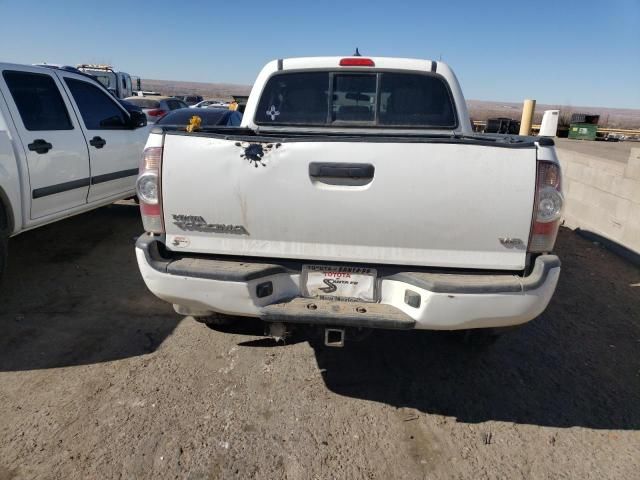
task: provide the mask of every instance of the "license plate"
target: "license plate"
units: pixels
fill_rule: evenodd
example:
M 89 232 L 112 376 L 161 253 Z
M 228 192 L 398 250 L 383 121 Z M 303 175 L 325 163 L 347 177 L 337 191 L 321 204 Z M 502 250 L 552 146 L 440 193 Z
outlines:
M 376 280 L 377 274 L 376 269 L 355 267 L 304 265 L 302 271 L 303 294 L 308 297 L 346 301 L 355 301 L 376 302 Z

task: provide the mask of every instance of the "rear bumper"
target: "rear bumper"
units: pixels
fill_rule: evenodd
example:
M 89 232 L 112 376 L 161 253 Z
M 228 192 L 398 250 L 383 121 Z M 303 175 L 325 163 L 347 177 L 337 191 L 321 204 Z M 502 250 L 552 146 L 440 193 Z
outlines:
M 525 277 L 509 274 L 498 275 L 415 272 L 394 272 L 380 275 L 380 304 L 321 301 L 302 298 L 300 287 L 300 271 L 289 263 L 272 263 L 223 260 L 211 258 L 184 257 L 179 259 L 163 258 L 157 238 L 144 234 L 137 241 L 136 254 L 141 273 L 148 288 L 159 298 L 181 307 L 183 312 L 202 316 L 212 312 L 243 316 L 258 317 L 266 321 L 331 325 L 358 326 L 377 328 L 450 330 L 518 325 L 534 319 L 546 308 L 555 290 L 560 272 L 560 261 L 556 255 L 544 255 L 537 258 L 531 274 Z

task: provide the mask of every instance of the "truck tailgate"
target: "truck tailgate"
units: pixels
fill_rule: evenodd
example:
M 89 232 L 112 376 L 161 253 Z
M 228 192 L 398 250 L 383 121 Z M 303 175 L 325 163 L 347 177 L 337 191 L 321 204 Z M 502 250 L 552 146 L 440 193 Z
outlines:
M 362 263 L 514 270 L 524 269 L 535 193 L 536 149 L 534 145 L 526 148 L 463 143 L 340 140 L 336 141 L 302 140 L 265 143 L 254 143 L 215 136 L 168 133 L 165 137 L 162 171 L 162 195 L 168 249 L 188 252 Z

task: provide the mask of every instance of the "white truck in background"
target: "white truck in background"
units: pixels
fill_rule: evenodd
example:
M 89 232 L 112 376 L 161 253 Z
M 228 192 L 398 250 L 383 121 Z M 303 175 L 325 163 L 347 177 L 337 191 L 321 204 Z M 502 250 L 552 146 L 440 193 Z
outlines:
M 553 253 L 563 202 L 560 169 L 552 138 L 473 134 L 461 89 L 451 69 L 442 62 L 399 58 L 323 57 L 276 60 L 264 66 L 253 87 L 240 128 L 210 128 L 188 133 L 184 128 L 153 128 L 144 152 L 136 187 L 146 234 L 137 239 L 136 254 L 142 276 L 151 292 L 174 305 L 176 312 L 215 322 L 230 316 L 259 317 L 279 336 L 295 323 L 324 327 L 326 345 L 341 346 L 349 328 L 464 330 L 491 337 L 496 328 L 524 324 L 542 313 L 553 295 L 560 273 L 560 261 Z
M 7 257 L 8 238 L 28 230 L 134 195 L 139 160 L 148 134 L 145 115 L 141 111 L 129 110 L 92 77 L 60 68 L 0 63 L 0 275 L 4 270 Z
M 112 66 L 108 65 L 88 64 L 77 64 L 78 70 L 94 77 L 107 89 L 118 98 L 123 99 L 134 95 L 134 91 L 141 91 L 141 86 L 139 77 L 132 78 L 128 73 L 114 70 Z M 135 78 L 136 85 L 132 84 Z

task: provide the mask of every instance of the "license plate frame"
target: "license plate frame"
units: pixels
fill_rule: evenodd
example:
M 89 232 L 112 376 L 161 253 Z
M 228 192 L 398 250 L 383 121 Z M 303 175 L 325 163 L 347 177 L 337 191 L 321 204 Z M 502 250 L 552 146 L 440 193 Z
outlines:
M 359 302 L 374 303 L 379 302 L 379 281 L 377 273 L 377 269 L 366 267 L 307 264 L 303 264 L 302 269 L 300 283 L 301 292 L 304 297 L 349 302 Z M 330 282 L 335 289 L 331 291 Z M 324 281 L 329 279 L 329 283 Z

